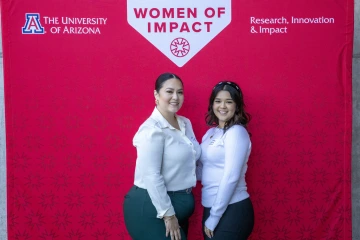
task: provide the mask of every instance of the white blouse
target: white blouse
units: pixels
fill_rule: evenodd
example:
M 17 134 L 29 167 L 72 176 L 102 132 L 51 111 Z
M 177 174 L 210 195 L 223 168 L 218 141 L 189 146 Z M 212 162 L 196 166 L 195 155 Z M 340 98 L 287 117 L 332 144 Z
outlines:
M 201 149 L 195 137 L 190 120 L 181 116 L 176 116 L 181 130 L 178 130 L 171 126 L 167 121 L 155 107 L 152 114 L 140 127 L 133 140 L 133 144 L 137 150 L 137 155 L 134 184 L 141 188 L 147 189 L 153 204 L 157 211 L 157 217 L 170 216 L 176 214 L 166 191 L 182 190 L 196 186 L 196 160 L 200 158 Z
M 247 170 L 247 163 L 251 150 L 251 142 L 247 131 L 242 125 L 234 125 L 223 134 L 223 129 L 216 128 L 212 128 L 208 130 L 202 139 L 201 147 L 202 151 L 199 164 L 197 171 L 199 174 L 198 178 L 201 180 L 203 186 L 202 191 L 202 204 L 204 207 L 211 208 L 209 217 L 205 222 L 206 227 L 213 231 L 219 222 L 228 205 L 245 199 L 249 197 L 245 180 L 245 174 Z

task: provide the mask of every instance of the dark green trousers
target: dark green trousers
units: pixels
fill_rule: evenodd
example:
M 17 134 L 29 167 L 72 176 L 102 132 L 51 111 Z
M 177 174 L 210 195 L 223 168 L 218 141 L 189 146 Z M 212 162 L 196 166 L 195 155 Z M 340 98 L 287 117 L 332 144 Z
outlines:
M 125 224 L 128 231 L 133 240 L 160 240 L 171 239 L 170 235 L 166 238 L 166 230 L 164 220 L 156 218 L 157 214 L 156 209 L 152 203 L 149 195 L 146 189 L 143 189 L 136 186 L 133 186 L 125 197 L 123 208 Z M 182 240 L 186 240 L 189 222 L 188 223 L 189 217 L 193 214 L 195 205 L 194 202 L 194 197 L 192 192 L 179 191 L 175 192 L 168 192 L 170 199 L 175 210 L 176 216 L 179 222 Z

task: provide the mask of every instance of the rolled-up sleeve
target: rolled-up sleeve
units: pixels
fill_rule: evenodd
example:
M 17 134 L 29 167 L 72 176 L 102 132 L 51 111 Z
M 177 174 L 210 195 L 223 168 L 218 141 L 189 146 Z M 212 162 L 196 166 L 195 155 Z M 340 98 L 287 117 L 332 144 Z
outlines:
M 168 195 L 164 179 L 161 173 L 165 141 L 165 137 L 160 127 L 152 126 L 142 126 L 139 130 L 134 139 L 133 143 L 137 150 L 137 167 L 141 172 L 143 179 L 152 202 L 155 207 L 157 211 L 157 217 L 162 218 L 165 216 L 170 216 L 175 214 L 175 212 L 170 199 Z

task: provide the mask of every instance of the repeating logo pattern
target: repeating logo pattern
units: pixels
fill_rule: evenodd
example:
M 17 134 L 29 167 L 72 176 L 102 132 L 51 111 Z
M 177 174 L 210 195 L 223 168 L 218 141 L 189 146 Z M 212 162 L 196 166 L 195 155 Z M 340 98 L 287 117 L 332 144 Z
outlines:
M 114 39 L 102 38 L 107 32 L 92 39 L 60 35 L 51 42 L 44 36 L 31 43 L 31 48 L 24 44 L 33 36 L 24 36 L 19 33 L 21 27 L 25 34 L 41 34 L 42 28 L 51 33 L 42 16 L 35 14 L 23 17 L 22 12 L 19 25 L 11 30 L 24 38 L 23 42 L 19 39 L 7 47 L 10 58 L 5 58 L 6 80 L 6 110 L 8 233 L 10 240 L 130 240 L 125 227 L 122 208 L 124 196 L 133 184 L 136 154 L 132 139 L 139 126 L 150 114 L 154 106 L 152 98 L 153 81 L 158 72 L 174 64 L 165 65 L 160 58 L 150 62 L 139 60 L 132 55 L 140 49 L 130 47 L 135 38 L 127 39 L 127 35 L 138 34 L 125 23 L 116 21 L 120 13 L 114 11 L 109 18 L 109 29 L 114 29 Z M 222 34 L 224 42 L 217 45 L 224 53 L 207 53 L 206 58 L 199 57 L 201 64 L 196 67 L 177 68 L 185 86 L 185 101 L 180 114 L 190 118 L 198 141 L 207 129 L 203 117 L 206 111 L 209 94 L 215 82 L 225 77 L 231 77 L 242 86 L 247 107 L 252 116 L 249 128 L 253 147 L 246 177 L 255 212 L 255 226 L 250 240 L 277 240 L 282 239 L 311 240 L 351 240 L 351 154 L 351 79 L 339 79 L 329 62 L 318 59 L 311 49 L 299 42 L 295 42 L 302 52 L 295 51 L 292 43 L 286 55 L 279 53 L 279 49 L 286 50 L 290 39 L 271 41 L 259 38 L 249 38 L 238 23 L 243 21 L 242 14 L 246 14 L 246 8 L 242 9 L 238 2 L 232 2 L 233 16 L 225 5 L 225 14 L 221 14 L 223 5 L 215 6 L 214 25 L 218 15 L 224 20 L 214 37 L 230 23 L 231 16 L 236 18 Z M 199 47 L 186 35 L 173 34 L 160 46 L 181 66 L 213 38 L 206 38 Z M 194 190 L 196 209 L 190 220 L 189 240 L 203 240 L 201 223 L 202 215 L 200 182 Z M 90 1 L 97 6 L 112 10 L 119 0 Z M 44 45 L 51 49 L 65 48 L 55 53 L 37 54 Z M 334 39 L 326 44 L 333 49 L 341 45 Z M 13 68 L 16 64 L 29 67 L 24 72 Z M 93 15 L 93 5 L 87 3 L 88 11 Z M 72 1 L 70 5 L 83 4 L 87 1 Z M 108 47 L 118 50 L 103 54 Z M 129 32 L 116 31 L 119 25 Z M 126 9 L 125 2 L 116 9 Z M 198 9 L 198 14 L 203 14 L 206 8 Z M 188 30 L 197 30 L 199 25 L 195 25 Z M 171 53 L 171 44 L 174 40 L 175 48 Z M 263 4 L 274 4 L 269 1 L 259 1 Z M 12 19 L 4 13 L 3 20 Z M 345 87 L 339 90 L 339 80 Z M 207 10 L 208 17 L 212 15 L 212 10 Z M 155 50 L 150 46 L 143 51 Z M 66 48 L 71 49 L 71 60 L 68 52 Z M 264 49 L 270 53 L 264 55 Z
M 65 111 L 56 116 L 64 122 L 60 127 L 52 121 L 44 120 L 48 125 L 37 126 L 38 136 L 30 131 L 13 141 L 8 150 L 8 170 L 9 210 L 8 218 L 10 239 L 130 239 L 125 229 L 122 210 L 123 197 L 132 184 L 136 155 L 131 143 L 132 133 L 136 128 L 131 119 L 120 116 L 116 118 L 108 118 L 90 117 L 86 119 L 71 117 Z M 255 240 L 264 239 L 343 239 L 348 230 L 343 226 L 351 226 L 350 191 L 350 167 L 341 167 L 350 163 L 344 163 L 343 146 L 338 144 L 339 139 L 338 129 L 334 132 L 319 128 L 314 131 L 304 129 L 297 120 L 303 113 L 295 110 L 288 113 L 289 120 L 282 124 L 286 131 L 272 130 L 266 125 L 255 124 L 265 116 L 253 114 L 254 121 L 250 127 L 252 135 L 253 151 L 249 161 L 249 167 L 247 177 L 248 187 L 255 211 L 256 223 L 251 239 Z M 196 202 L 196 210 L 191 220 L 190 239 L 202 240 L 201 221 L 202 216 L 200 183 L 194 191 Z M 34 126 L 33 119 L 15 118 L 13 128 L 8 129 L 16 136 L 23 134 L 25 129 Z M 205 132 L 206 126 L 200 120 L 192 122 L 198 132 Z M 92 132 L 82 130 L 83 124 L 91 126 Z M 44 111 L 52 105 L 39 106 L 39 110 Z M 120 127 L 118 132 L 110 131 L 113 125 Z M 31 115 L 31 106 L 23 109 Z M 48 131 L 56 132 L 48 137 Z M 70 128 L 72 133 L 63 134 Z M 317 136 L 323 133 L 329 137 Z M 75 139 L 73 133 L 79 134 Z M 88 99 L 89 104 L 94 100 Z

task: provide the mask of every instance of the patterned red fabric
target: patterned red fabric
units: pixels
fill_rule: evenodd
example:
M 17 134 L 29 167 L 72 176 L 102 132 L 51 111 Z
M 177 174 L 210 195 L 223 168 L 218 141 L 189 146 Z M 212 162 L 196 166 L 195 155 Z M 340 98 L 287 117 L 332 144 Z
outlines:
M 22 1 L 18 0 L 8 1 L 2 0 L 1 4 L 5 84 L 7 168 L 8 231 L 9 239 L 95 239 L 130 239 L 124 225 L 122 210 L 123 197 L 133 183 L 136 152 L 131 140 L 140 125 L 152 112 L 154 105 L 153 89 L 156 76 L 165 71 L 174 72 L 182 78 L 185 86 L 185 102 L 179 114 L 189 117 L 199 142 L 207 129 L 204 119 L 212 86 L 220 80 L 227 79 L 237 82 L 243 89 L 248 112 L 253 116 L 249 126 L 253 147 L 247 175 L 248 188 L 254 205 L 256 222 L 251 240 L 316 239 L 351 239 L 351 70 L 351 60 L 353 32 L 353 0 L 284 1 L 232 1 L 231 23 L 184 66 L 178 67 L 127 23 L 127 1 L 55 0 Z M 292 16 L 300 18 L 334 18 L 334 24 L 287 24 L 287 34 L 251 34 L 251 17 L 261 18 L 284 17 L 290 21 Z M 45 17 L 107 18 L 106 24 L 96 25 L 101 33 L 82 34 L 58 33 L 49 26 L 65 28 L 65 24 L 45 23 Z M 194 191 L 196 199 L 196 211 L 191 219 L 190 240 L 202 240 L 201 226 L 200 183 Z M 25 34 L 22 29 L 26 24 L 25 13 L 40 13 L 39 21 L 45 33 Z M 36 19 L 30 16 L 33 26 L 37 27 Z

